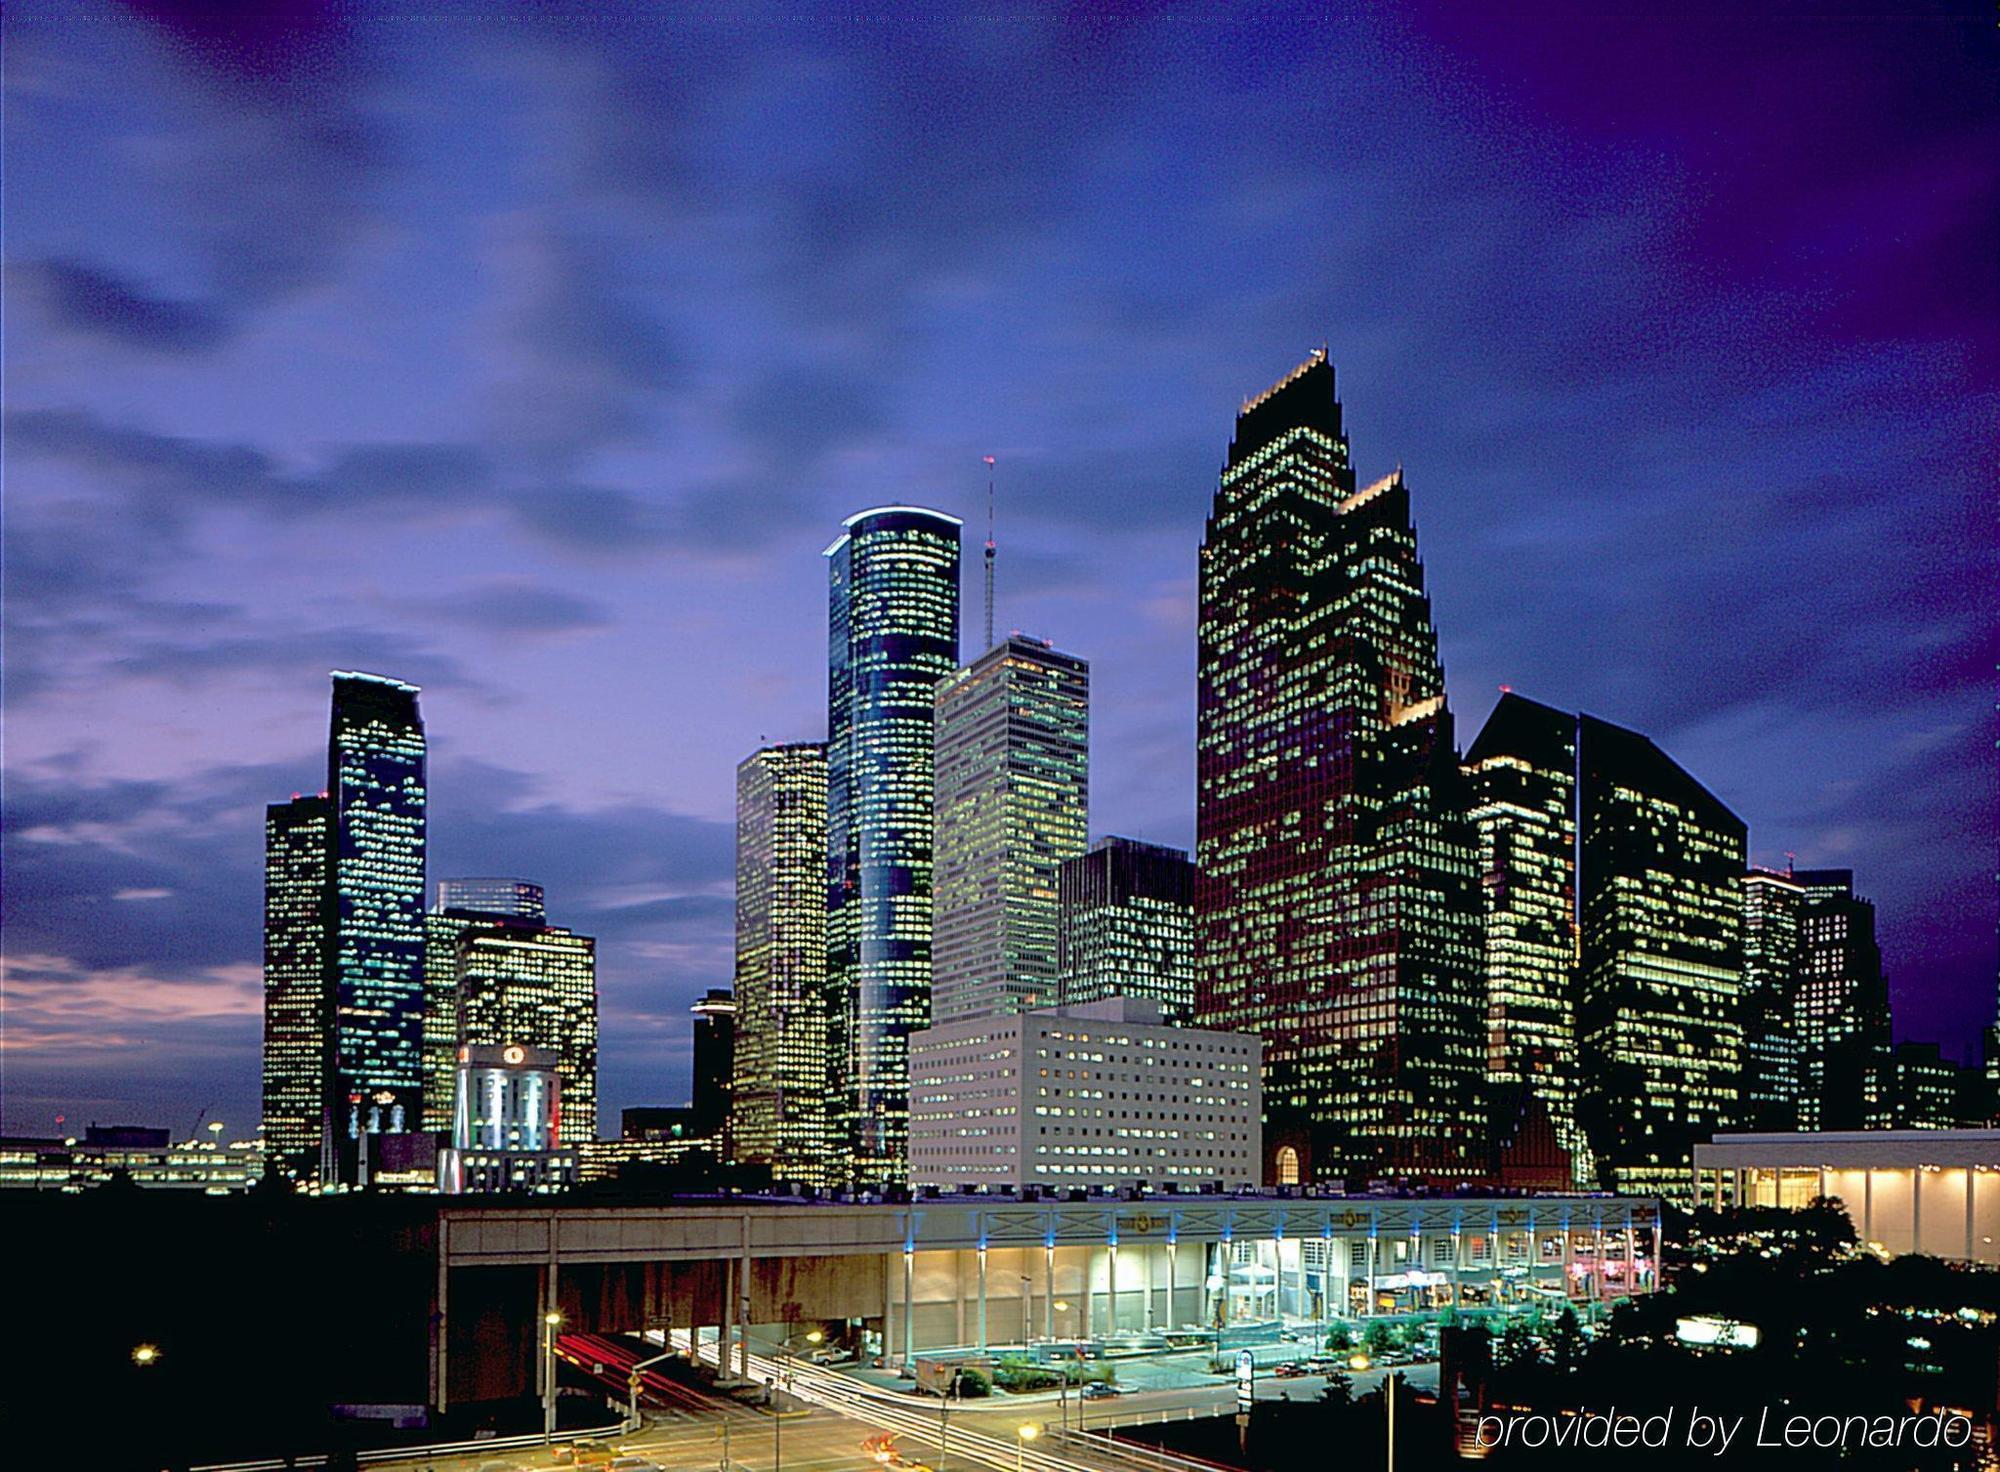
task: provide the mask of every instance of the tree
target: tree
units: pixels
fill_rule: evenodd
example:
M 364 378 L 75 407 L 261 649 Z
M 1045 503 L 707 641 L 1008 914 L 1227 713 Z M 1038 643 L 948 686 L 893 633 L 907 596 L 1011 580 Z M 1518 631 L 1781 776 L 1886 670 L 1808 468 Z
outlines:
M 1584 1340 L 1580 1324 L 1574 1309 L 1566 1305 L 1549 1329 L 1548 1337 L 1552 1358 L 1558 1368 L 1566 1371 L 1573 1370 L 1581 1363 L 1584 1347 Z
M 1350 1351 L 1353 1346 L 1353 1335 L 1348 1326 L 1342 1323 L 1336 1323 L 1329 1329 L 1324 1348 L 1337 1353 Z
M 1506 1324 L 1495 1353 L 1495 1362 L 1503 1370 L 1518 1370 L 1527 1368 L 1541 1362 L 1541 1350 L 1526 1322 L 1519 1318 L 1512 1318 Z
M 1342 1405 L 1351 1404 L 1353 1397 L 1353 1380 L 1347 1373 L 1337 1371 L 1328 1375 L 1320 1397 L 1321 1401 L 1329 1404 Z
M 1363 1336 L 1363 1344 L 1371 1356 L 1378 1357 L 1395 1346 L 1396 1338 L 1393 1328 L 1385 1321 L 1375 1318 L 1369 1322 Z

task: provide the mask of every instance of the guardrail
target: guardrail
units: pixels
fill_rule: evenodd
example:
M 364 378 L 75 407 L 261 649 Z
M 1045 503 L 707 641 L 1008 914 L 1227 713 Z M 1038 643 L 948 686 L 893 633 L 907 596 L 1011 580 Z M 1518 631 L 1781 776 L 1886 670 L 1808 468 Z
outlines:
M 557 1431 L 551 1436 L 535 1433 L 451 1443 L 370 1449 L 355 1453 L 355 1460 L 363 1465 L 415 1459 L 471 1455 L 488 1451 L 505 1451 L 621 1433 L 626 1425 L 622 1420 L 591 1428 Z M 189 1472 L 285 1472 L 289 1469 L 326 1467 L 333 1462 L 332 1454 L 318 1453 L 291 1457 L 192 1466 Z

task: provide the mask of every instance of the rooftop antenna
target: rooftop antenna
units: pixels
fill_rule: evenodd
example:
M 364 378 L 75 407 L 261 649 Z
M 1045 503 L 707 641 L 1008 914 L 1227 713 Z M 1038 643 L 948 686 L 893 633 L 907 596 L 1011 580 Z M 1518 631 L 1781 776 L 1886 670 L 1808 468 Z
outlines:
M 984 650 L 994 647 L 994 577 L 997 552 L 994 529 L 994 491 L 993 468 L 996 464 L 994 455 L 988 454 L 982 458 L 989 471 L 988 500 L 988 534 L 984 549 Z
M 1792 877 L 1795 872 L 1795 868 L 1796 852 L 1788 850 L 1785 855 L 1787 862 L 1787 876 Z

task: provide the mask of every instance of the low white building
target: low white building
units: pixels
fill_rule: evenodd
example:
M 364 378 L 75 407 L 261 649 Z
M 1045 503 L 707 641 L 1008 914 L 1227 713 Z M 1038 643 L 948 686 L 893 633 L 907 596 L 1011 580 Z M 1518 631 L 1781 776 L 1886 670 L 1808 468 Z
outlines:
M 1154 1000 L 1125 998 L 1029 1012 L 964 1019 L 915 1032 L 910 1041 L 910 1178 L 913 1186 L 1110 1186 L 1137 1182 L 1190 1188 L 1211 1181 L 1228 1188 L 1261 1183 L 1261 1041 L 1253 1036 L 1166 1025 Z
M 1817 1195 L 1836 1199 L 1842 1203 L 1860 1238 L 1895 1254 L 1917 1252 L 1952 1259 L 2000 1265 L 2000 1129 L 1720 1134 L 1693 1151 L 1697 1205 L 1801 1207 Z

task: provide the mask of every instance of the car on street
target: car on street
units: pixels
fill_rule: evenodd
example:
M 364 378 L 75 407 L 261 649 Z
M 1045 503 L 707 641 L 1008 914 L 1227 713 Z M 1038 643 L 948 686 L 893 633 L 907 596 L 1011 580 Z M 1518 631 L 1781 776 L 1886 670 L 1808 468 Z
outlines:
M 1273 1367 L 1272 1374 L 1278 1378 L 1295 1378 L 1307 1375 L 1308 1371 L 1304 1366 L 1296 1362 L 1282 1362 Z
M 1122 1393 L 1118 1387 L 1106 1382 L 1091 1382 L 1083 1387 L 1081 1394 L 1083 1399 L 1099 1399 L 1116 1397 Z

